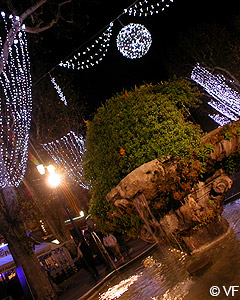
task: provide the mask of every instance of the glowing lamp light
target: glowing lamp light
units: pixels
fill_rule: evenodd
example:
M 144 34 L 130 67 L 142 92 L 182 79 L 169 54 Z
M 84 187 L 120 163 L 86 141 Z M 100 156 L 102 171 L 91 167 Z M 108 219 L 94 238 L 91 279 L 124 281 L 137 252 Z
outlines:
M 0 243 L 0 249 L 5 247 L 9 245 L 6 243 L 7 244 L 2 243 L 1 245 Z
M 53 165 L 49 164 L 51 165 L 47 166 L 47 171 L 48 169 L 49 174 L 55 174 L 55 169 L 56 169 Z
M 84 212 L 82 211 L 79 212 L 80 217 L 84 217 Z
M 133 59 L 140 58 L 145 55 L 148 51 L 151 45 L 152 41 L 151 35 L 150 33 L 143 25 L 134 23 L 131 23 L 126 26 L 122 28 L 117 37 L 116 44 L 117 42 L 117 47 L 121 54 L 126 57 L 130 59 Z
M 44 175 L 45 173 L 45 168 L 43 164 L 41 164 L 37 166 L 37 169 L 40 174 L 40 175 Z
M 61 178 L 60 174 L 54 173 L 50 174 L 48 177 L 48 181 L 47 179 L 49 186 L 53 187 L 57 187 L 61 182 Z
M 56 239 L 52 240 L 51 242 L 58 245 L 59 243 L 60 245 L 60 241 Z

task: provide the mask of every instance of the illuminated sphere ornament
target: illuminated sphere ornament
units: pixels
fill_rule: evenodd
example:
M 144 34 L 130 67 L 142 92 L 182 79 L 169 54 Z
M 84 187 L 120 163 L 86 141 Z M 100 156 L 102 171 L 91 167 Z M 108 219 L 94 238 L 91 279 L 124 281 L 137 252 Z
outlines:
M 122 28 L 122 29 L 119 33 L 116 40 L 118 49 L 121 53 L 124 56 L 130 59 L 133 59 L 140 58 L 146 54 L 151 46 L 152 40 L 150 32 L 142 25 L 140 24 L 131 23 L 126 26 Z

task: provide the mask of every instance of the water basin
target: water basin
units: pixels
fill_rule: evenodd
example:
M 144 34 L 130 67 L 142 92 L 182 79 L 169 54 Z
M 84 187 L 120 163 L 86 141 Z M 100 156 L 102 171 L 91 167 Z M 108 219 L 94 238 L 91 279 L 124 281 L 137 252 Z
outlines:
M 171 249 L 166 246 L 158 246 L 153 253 L 142 259 L 104 284 L 98 292 L 89 299 L 98 300 L 105 300 L 120 299 L 131 300 L 178 300 L 219 299 L 223 300 L 228 299 L 240 299 L 240 259 L 240 199 L 226 205 L 222 216 L 226 218 L 233 230 L 212 247 L 192 256 L 189 256 L 182 252 Z M 199 272 L 190 272 L 193 268 L 193 266 L 198 264 L 203 266 Z M 211 293 L 215 295 L 211 297 Z

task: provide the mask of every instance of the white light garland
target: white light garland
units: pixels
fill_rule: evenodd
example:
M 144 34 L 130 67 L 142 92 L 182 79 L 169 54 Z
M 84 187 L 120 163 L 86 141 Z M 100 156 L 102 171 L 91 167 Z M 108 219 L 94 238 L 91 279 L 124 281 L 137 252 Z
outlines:
M 56 163 L 59 166 L 63 168 L 70 178 L 76 182 L 81 186 L 88 189 L 88 187 L 84 184 L 83 179 L 83 173 L 82 158 L 85 151 L 84 138 L 81 136 L 76 135 L 72 130 L 65 136 L 64 136 L 59 140 L 53 141 L 49 143 L 42 144 L 43 147 L 48 153 Z
M 87 47 L 84 51 L 75 51 L 76 53 L 72 58 L 60 62 L 59 66 L 78 70 L 88 69 L 96 65 L 102 61 L 106 54 L 110 45 L 110 41 L 112 34 L 112 28 L 115 21 L 119 19 L 122 15 L 127 14 L 131 16 L 147 16 L 157 14 L 161 11 L 163 11 L 169 7 L 173 0 L 162 0 L 157 2 L 156 4 L 154 0 L 144 0 L 142 1 L 135 2 L 127 8 L 113 21 L 109 24 L 108 29 L 104 31 L 102 35 L 95 40 L 92 45 Z M 119 50 L 122 49 L 121 53 L 125 56 L 129 58 L 138 58 L 142 56 L 147 53 L 152 42 L 150 33 L 146 30 L 144 26 L 139 24 L 135 24 L 135 29 L 131 28 L 131 34 L 129 37 L 130 32 L 125 32 L 125 39 L 120 35 L 117 39 L 117 45 Z M 139 35 L 136 39 L 137 31 L 138 30 L 142 31 L 143 37 Z M 123 50 L 124 46 L 129 48 L 127 50 Z M 132 47 L 130 45 L 130 38 L 131 40 Z M 127 25 L 131 27 L 131 24 Z M 133 39 L 133 34 L 135 36 Z M 135 30 L 134 33 L 132 31 Z
M 67 106 L 67 102 L 66 98 L 63 93 L 60 87 L 56 82 L 54 77 L 51 77 L 51 82 L 53 83 L 54 87 L 56 90 L 62 102 Z
M 240 116 L 240 93 L 232 88 L 227 84 L 224 76 L 220 75 L 214 75 L 212 74 L 198 63 L 197 63 L 193 70 L 191 74 L 191 79 L 203 87 L 206 92 L 213 97 L 217 101 L 211 100 L 208 104 L 221 113 L 224 117 L 220 118 L 219 115 L 208 115 L 219 124 L 228 123 L 232 121 L 236 121 L 240 118 L 237 117 Z
M 218 114 L 208 114 L 208 116 L 218 124 L 220 125 L 220 127 L 225 125 L 229 123 L 231 123 L 231 121 L 227 118 L 223 116 L 221 116 Z
M 126 13 L 130 15 L 131 16 L 136 16 L 140 17 L 144 16 L 146 17 L 150 15 L 157 14 L 162 11 L 163 11 L 168 8 L 173 1 L 174 0 L 166 0 L 158 1 L 156 4 L 155 1 L 147 0 L 142 0 L 144 1 L 139 1 L 128 8 L 126 9 L 124 9 L 124 13 Z
M 223 115 L 227 118 L 233 121 L 237 121 L 238 119 L 238 117 L 230 111 L 227 107 L 228 106 L 226 106 L 219 102 L 212 100 L 208 103 L 208 104 Z
M 121 54 L 126 57 L 132 59 L 140 58 L 146 54 L 151 46 L 152 40 L 150 32 L 142 25 L 140 24 L 131 23 L 126 26 L 122 28 L 117 37 L 117 47 Z
M 103 58 L 106 54 L 110 45 L 110 41 L 112 34 L 112 29 L 113 23 L 110 23 L 107 29 L 108 30 L 105 30 L 101 36 L 96 39 L 92 45 L 88 47 L 83 51 L 77 53 L 70 59 L 60 63 L 59 66 L 64 67 L 70 69 L 70 68 L 78 70 L 83 69 L 87 69 L 97 64 L 102 61 Z
M 4 61 L 3 56 L 4 52 L 2 40 L 0 44 L 1 56 L 4 65 L 3 70 L 0 76 L 0 82 L 2 89 L 0 108 L 0 131 L 1 171 L 5 171 L 4 180 L 0 180 L 0 187 L 3 188 L 9 186 L 18 186 L 23 178 L 26 170 L 28 155 L 28 150 L 29 132 L 31 119 L 32 101 L 31 89 L 32 85 L 30 71 L 30 65 L 27 46 L 26 34 L 21 26 L 19 17 L 9 16 L 12 33 L 15 37 L 13 45 L 10 45 L 10 41 L 7 39 L 7 43 L 9 43 L 9 52 L 8 61 Z M 6 39 L 8 36 L 9 30 L 8 21 L 3 11 L 1 15 L 4 21 L 4 25 L 6 32 Z M 16 27 L 21 29 L 16 33 Z

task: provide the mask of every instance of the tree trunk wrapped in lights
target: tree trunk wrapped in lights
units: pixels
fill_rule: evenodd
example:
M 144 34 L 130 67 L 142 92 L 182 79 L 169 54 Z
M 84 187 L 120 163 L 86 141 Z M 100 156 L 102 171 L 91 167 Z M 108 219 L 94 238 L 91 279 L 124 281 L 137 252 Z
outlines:
M 28 55 L 26 39 L 25 33 L 20 18 L 11 16 L 10 20 L 11 28 L 7 33 L 7 39 L 3 47 L 2 51 L 0 71 L 1 71 L 0 83 L 2 88 L 0 107 L 0 122 L 1 126 L 0 135 L 1 146 L 0 151 L 0 186 L 1 190 L 0 221 L 1 232 L 6 240 L 16 265 L 16 267 L 21 267 L 28 283 L 34 299 L 55 299 L 56 297 L 54 290 L 49 280 L 46 272 L 41 266 L 33 251 L 27 236 L 20 210 L 15 188 L 18 187 L 24 176 L 26 170 L 28 155 L 27 151 L 28 147 L 29 134 L 32 106 L 30 65 Z M 8 28 L 8 21 L 4 13 L 2 13 L 6 28 Z

